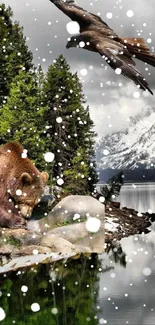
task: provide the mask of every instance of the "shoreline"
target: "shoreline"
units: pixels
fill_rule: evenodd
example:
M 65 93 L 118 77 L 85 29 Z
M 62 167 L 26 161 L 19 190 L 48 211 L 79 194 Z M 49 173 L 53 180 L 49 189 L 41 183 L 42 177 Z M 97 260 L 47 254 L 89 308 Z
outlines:
M 150 233 L 149 229 L 148 229 L 155 220 L 155 215 L 154 213 L 150 214 L 148 212 L 139 214 L 135 209 L 124 207 L 120 209 L 113 207 L 111 208 L 106 208 L 105 213 L 105 220 L 110 217 L 112 222 L 112 226 L 115 226 L 114 230 L 108 231 L 108 233 L 105 229 L 105 242 L 111 242 L 114 240 L 119 241 L 123 238 L 128 237 L 132 235 L 146 233 Z M 117 226 L 114 225 L 116 224 Z
M 150 233 L 149 229 L 148 229 L 155 220 L 155 215 L 153 212 L 152 214 L 146 213 L 138 214 L 138 212 L 132 209 L 125 207 L 120 209 L 115 207 L 111 205 L 105 208 L 105 243 L 111 243 L 114 241 L 119 241 L 123 238 L 128 237 L 132 235 L 144 233 Z M 35 233 L 31 231 L 24 229 L 18 229 L 0 228 L 0 258 L 4 257 L 4 256 L 12 258 L 13 257 L 22 256 L 31 254 L 33 250 L 37 248 L 39 252 L 45 254 L 51 251 L 48 246 L 47 248 L 40 245 L 41 240 L 43 235 Z

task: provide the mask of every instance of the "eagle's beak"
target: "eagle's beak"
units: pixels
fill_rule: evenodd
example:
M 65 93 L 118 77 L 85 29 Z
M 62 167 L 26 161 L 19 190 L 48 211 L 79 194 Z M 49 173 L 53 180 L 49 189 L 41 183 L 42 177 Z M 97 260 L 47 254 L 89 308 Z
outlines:
M 70 42 L 67 42 L 66 47 L 67 49 L 71 47 Z

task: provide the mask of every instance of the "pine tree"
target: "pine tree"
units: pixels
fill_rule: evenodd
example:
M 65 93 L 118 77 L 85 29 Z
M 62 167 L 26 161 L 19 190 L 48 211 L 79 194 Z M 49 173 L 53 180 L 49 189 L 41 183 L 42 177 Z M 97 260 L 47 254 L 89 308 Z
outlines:
M 0 142 L 5 143 L 12 140 L 19 141 L 28 151 L 31 158 L 36 164 L 37 168 L 44 169 L 47 165 L 42 154 L 46 152 L 46 129 L 43 121 L 43 117 L 46 109 L 46 107 L 43 107 L 42 96 L 41 90 L 38 86 L 38 82 L 36 74 L 33 72 L 28 72 L 20 71 L 11 84 L 10 93 L 6 104 L 4 104 L 0 111 Z
M 71 167 L 64 171 L 65 181 L 65 190 L 67 193 L 74 194 L 84 195 L 88 193 L 89 191 L 89 185 L 88 181 L 89 173 L 89 167 L 87 163 L 84 162 L 88 160 L 87 159 L 85 151 L 82 147 L 79 147 L 71 163 Z
M 124 183 L 124 176 L 123 172 L 121 172 L 111 178 L 107 181 L 107 185 L 102 186 L 100 191 L 101 193 L 105 198 L 106 202 L 109 202 L 114 200 L 120 193 L 121 188 Z
M 27 46 L 25 37 L 23 35 L 23 29 L 19 26 L 18 22 L 13 23 L 12 19 L 13 13 L 10 7 L 6 8 L 5 4 L 0 4 L 0 64 L 0 108 L 6 101 L 7 97 L 9 93 L 10 85 L 13 79 L 19 72 L 22 68 L 25 71 L 29 71 L 33 67 L 32 60 L 32 53 L 28 50 L 28 46 Z
M 73 157 L 72 150 L 73 152 L 73 145 L 69 147 L 68 143 L 77 142 L 76 135 L 76 130 L 75 119 L 71 119 L 73 111 L 72 103 L 73 91 L 74 82 L 67 63 L 61 55 L 52 66 L 49 67 L 45 82 L 45 86 L 44 88 L 46 99 L 46 104 L 48 105 L 49 109 L 44 119 L 49 122 L 51 128 L 49 130 L 50 137 L 52 141 L 55 145 L 55 151 L 54 149 L 56 163 L 55 163 L 53 176 L 55 177 L 59 175 L 63 169 L 67 168 L 69 162 Z M 71 137 L 71 133 L 74 138 L 74 141 Z M 77 147 L 76 145 L 74 151 Z
M 86 181 L 84 191 L 87 192 L 93 192 L 97 180 L 97 176 L 95 166 L 95 162 L 93 165 L 94 153 L 93 149 L 95 133 L 92 129 L 94 126 L 89 114 L 89 108 L 84 108 L 84 98 L 81 84 L 76 73 L 74 74 L 70 73 L 70 68 L 63 56 L 61 54 L 49 68 L 45 80 L 44 90 L 45 94 L 45 103 L 49 108 L 45 115 L 44 120 L 49 123 L 49 127 L 48 134 L 50 138 L 52 146 L 51 150 L 55 153 L 55 161 L 53 169 L 53 176 L 55 179 L 64 174 L 64 187 L 70 191 L 71 183 L 69 186 L 69 178 L 72 184 L 74 182 L 73 175 L 75 176 L 77 170 L 79 149 L 81 152 L 81 161 L 83 161 L 88 170 L 85 175 Z

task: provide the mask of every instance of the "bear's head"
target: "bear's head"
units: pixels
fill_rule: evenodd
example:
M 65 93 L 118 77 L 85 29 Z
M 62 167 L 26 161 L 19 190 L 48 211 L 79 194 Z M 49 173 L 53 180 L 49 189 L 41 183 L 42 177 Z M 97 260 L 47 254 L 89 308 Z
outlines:
M 10 196 L 14 203 L 18 208 L 23 217 L 27 218 L 31 217 L 31 216 L 33 209 L 38 203 L 40 201 L 44 191 L 44 187 L 49 177 L 48 173 L 46 172 L 39 172 L 38 170 L 38 173 L 31 173 L 25 172 L 21 173 L 21 174 L 19 178 L 14 177 L 12 180 L 12 183 L 10 187 Z

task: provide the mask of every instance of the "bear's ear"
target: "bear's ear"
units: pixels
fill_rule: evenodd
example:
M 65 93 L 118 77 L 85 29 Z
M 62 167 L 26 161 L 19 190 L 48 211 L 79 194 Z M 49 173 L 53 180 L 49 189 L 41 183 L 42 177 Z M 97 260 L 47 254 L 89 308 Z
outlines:
M 31 185 L 32 183 L 32 178 L 30 174 L 26 172 L 22 173 L 22 174 L 20 178 L 21 181 L 23 186 L 26 185 L 24 186 L 28 185 Z
M 41 172 L 41 177 L 43 181 L 44 184 L 46 184 L 46 182 L 47 182 L 49 178 L 49 174 L 46 172 Z

